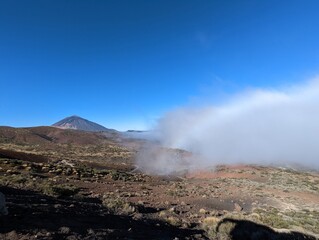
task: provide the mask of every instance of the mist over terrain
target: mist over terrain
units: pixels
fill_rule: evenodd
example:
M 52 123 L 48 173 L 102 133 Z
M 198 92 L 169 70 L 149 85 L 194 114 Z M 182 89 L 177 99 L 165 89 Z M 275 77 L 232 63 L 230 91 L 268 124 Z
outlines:
M 154 150 L 148 150 L 139 157 L 138 166 L 146 166 L 147 171 L 159 173 L 170 173 L 184 169 L 199 168 L 221 164 L 254 164 L 288 166 L 301 166 L 313 169 L 319 169 L 319 77 L 302 85 L 298 85 L 279 90 L 271 89 L 257 89 L 243 92 L 234 96 L 221 104 L 198 108 L 181 108 L 168 113 L 160 119 L 154 131 L 161 144 L 165 147 L 183 149 L 192 152 L 193 156 L 186 159 L 186 163 L 178 156 L 163 152 L 154 154 Z

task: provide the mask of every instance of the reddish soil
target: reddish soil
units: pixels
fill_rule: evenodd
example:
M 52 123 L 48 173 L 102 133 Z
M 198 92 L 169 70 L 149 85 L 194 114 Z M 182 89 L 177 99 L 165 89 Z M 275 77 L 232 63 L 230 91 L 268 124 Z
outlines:
M 264 223 L 276 228 L 282 224 L 280 216 L 285 221 L 290 218 L 284 216 L 286 209 L 301 213 L 305 210 L 306 224 L 297 221 L 299 229 L 305 229 L 312 234 L 319 233 L 319 223 L 317 219 L 319 206 L 319 174 L 267 167 L 239 165 L 235 166 L 218 166 L 211 170 L 190 172 L 182 176 L 152 176 L 134 170 L 134 155 L 142 145 L 143 141 L 112 138 L 106 138 L 102 133 L 90 133 L 46 127 L 20 129 L 0 127 L 0 191 L 6 196 L 9 215 L 0 217 L 0 239 L 174 239 L 208 239 L 209 233 L 203 226 L 204 220 L 208 218 L 219 219 L 221 224 L 225 222 L 236 223 L 236 227 L 230 234 L 228 239 L 248 239 L 255 234 L 252 229 L 269 233 L 264 239 L 316 239 L 308 235 L 296 232 L 287 235 L 278 233 L 264 225 L 243 220 L 229 219 L 229 216 L 240 214 L 243 218 L 254 214 L 258 216 L 262 224 L 263 216 L 253 211 L 257 209 L 264 212 L 276 208 L 279 214 Z M 181 150 L 165 149 L 164 151 L 175 152 L 187 158 L 191 154 Z M 236 238 L 237 233 L 247 232 L 246 237 Z M 68 193 L 69 186 L 77 191 Z

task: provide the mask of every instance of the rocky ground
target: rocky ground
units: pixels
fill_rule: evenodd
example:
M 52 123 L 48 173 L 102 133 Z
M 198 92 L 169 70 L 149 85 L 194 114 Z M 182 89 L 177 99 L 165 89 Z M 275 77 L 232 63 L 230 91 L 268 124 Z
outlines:
M 57 148 L 47 147 L 44 152 L 43 145 L 30 145 L 4 142 L 0 144 L 0 191 L 5 195 L 9 214 L 0 218 L 0 239 L 318 239 L 319 233 L 319 172 L 299 171 L 288 168 L 282 168 L 240 165 L 236 166 L 221 166 L 203 171 L 191 172 L 176 176 L 152 176 L 134 170 L 132 157 L 135 153 L 132 149 L 108 142 L 97 146 L 93 145 L 61 144 Z

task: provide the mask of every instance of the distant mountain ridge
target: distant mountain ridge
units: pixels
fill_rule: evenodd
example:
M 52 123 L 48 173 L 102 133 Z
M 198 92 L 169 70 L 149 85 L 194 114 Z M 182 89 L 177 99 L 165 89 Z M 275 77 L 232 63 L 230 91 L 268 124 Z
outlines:
M 116 130 L 106 128 L 103 126 L 94 122 L 88 120 L 75 115 L 68 117 L 61 120 L 57 122 L 52 125 L 54 127 L 65 129 L 72 129 L 85 131 L 94 132 L 98 132 L 103 131 L 107 132 L 111 131 L 115 131 Z

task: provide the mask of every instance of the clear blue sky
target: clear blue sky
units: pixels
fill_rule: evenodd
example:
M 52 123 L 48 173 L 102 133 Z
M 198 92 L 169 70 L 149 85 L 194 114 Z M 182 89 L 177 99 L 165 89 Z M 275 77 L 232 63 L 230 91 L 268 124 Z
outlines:
M 314 0 L 298 1 L 291 0 L 219 1 L 197 1 L 179 0 L 144 1 L 64 0 L 20 0 L 2 0 L 0 7 L 0 125 L 23 126 L 49 125 L 67 116 L 75 114 L 102 124 L 107 127 L 123 130 L 145 128 L 165 112 L 180 106 L 208 101 L 218 101 L 220 96 L 251 87 L 263 87 L 270 88 L 301 81 L 317 74 L 319 66 L 319 1 Z

